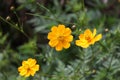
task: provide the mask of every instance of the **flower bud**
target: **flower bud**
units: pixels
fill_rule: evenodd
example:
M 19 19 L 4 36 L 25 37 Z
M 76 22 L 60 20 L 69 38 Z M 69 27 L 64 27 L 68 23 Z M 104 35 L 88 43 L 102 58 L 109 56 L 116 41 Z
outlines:
M 110 30 L 107 28 L 106 27 L 105 32 L 108 32 Z
M 75 29 L 76 29 L 76 25 L 74 25 L 70 28 Z
M 94 69 L 93 68 L 92 73 L 96 73 L 96 70 Z
M 10 9 L 12 11 L 16 8 L 13 6 L 11 6 Z
M 10 16 L 7 16 L 6 19 L 8 21 L 12 20 L 11 19 Z

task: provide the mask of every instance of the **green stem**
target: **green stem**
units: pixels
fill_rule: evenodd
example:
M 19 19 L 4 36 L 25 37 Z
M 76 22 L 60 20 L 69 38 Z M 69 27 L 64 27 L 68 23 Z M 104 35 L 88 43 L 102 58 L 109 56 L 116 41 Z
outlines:
M 40 76 L 49 77 L 55 77 L 55 75 L 51 75 L 45 74 L 40 74 Z
M 11 23 L 7 21 L 3 18 L 0 16 L 0 19 L 8 24 L 12 27 L 19 31 L 23 34 L 29 39 L 29 36 L 22 30 L 24 29 L 21 29 L 17 26 L 16 25 Z
M 76 77 L 79 73 L 80 72 L 81 76 L 82 74 L 84 78 L 85 77 L 85 68 L 83 68 L 83 71 L 84 73 L 81 73 L 80 70 L 81 62 L 79 62 L 75 70 L 75 75 Z M 81 65 L 85 65 L 85 56 L 83 51 L 82 53 L 84 54 L 82 54 L 84 59 L 82 59 L 83 61 L 82 60 L 83 64 Z M 79 47 L 79 53 L 81 51 Z
M 51 18 L 46 16 L 43 16 L 39 14 L 35 14 L 27 13 L 26 14 L 38 17 L 43 17 L 41 18 L 48 19 L 54 21 L 56 21 L 60 23 L 70 24 L 73 25 L 78 25 L 75 23 L 70 23 L 61 21 L 56 18 L 55 20 L 55 18 Z
M 37 2 L 37 5 L 42 8 L 46 10 L 47 12 L 51 13 L 51 11 L 49 9 Z
M 20 20 L 18 15 L 17 14 L 15 10 L 13 12 L 17 18 L 19 24 L 20 24 Z
M 84 12 L 85 10 L 85 5 L 84 0 L 82 0 L 82 8 Z
M 93 47 L 91 45 L 92 57 L 92 62 L 94 60 L 95 56 L 94 52 L 93 51 Z
M 54 15 L 53 15 L 52 11 L 43 5 L 42 5 L 39 3 L 37 3 L 37 5 L 44 9 L 49 13 L 50 13 L 50 15 L 54 16 L 55 20 L 56 19 L 58 18 Z M 59 22 L 59 21 L 58 20 L 58 22 Z
M 105 77 L 103 78 L 106 78 L 107 77 L 111 67 L 112 62 L 114 57 L 114 53 L 110 56 L 112 56 L 110 60 L 109 66 L 108 66 Z M 104 49 L 110 54 L 111 53 L 109 49 L 110 48 L 108 48 L 103 44 L 100 42 L 99 43 L 103 48 Z
M 110 70 L 112 62 L 114 57 L 114 53 L 113 53 L 109 64 L 108 71 Z
M 105 49 L 108 53 L 109 51 L 109 49 L 103 44 L 99 41 L 98 43 L 104 48 L 102 49 Z
M 112 62 L 114 57 L 114 53 L 113 53 L 111 58 L 110 61 L 109 65 L 107 69 L 106 74 L 104 78 L 106 78 L 107 77 L 111 67 Z

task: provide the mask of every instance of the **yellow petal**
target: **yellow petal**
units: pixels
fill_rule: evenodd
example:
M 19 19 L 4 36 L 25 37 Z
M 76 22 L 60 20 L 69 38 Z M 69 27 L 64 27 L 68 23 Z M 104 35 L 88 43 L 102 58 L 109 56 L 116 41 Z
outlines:
M 90 29 L 87 29 L 87 31 L 86 29 L 84 33 L 85 37 L 91 37 L 92 35 L 92 31 L 91 33 Z
M 29 70 L 25 75 L 25 77 L 29 77 L 31 73 Z
M 64 32 L 64 36 L 67 36 L 71 34 L 71 29 L 70 28 L 66 28 Z
M 18 69 L 19 72 L 22 71 L 23 67 L 21 65 Z
M 39 65 L 34 65 L 31 69 L 34 71 L 38 71 L 39 69 Z
M 96 34 L 96 29 L 94 29 L 93 34 L 93 38 Z
M 28 62 L 27 61 L 23 61 L 22 64 L 22 66 L 24 66 L 28 65 Z
M 76 40 L 76 45 L 79 46 L 84 47 L 82 48 L 87 48 L 89 45 L 86 40 L 81 40 L 83 41 L 79 40 Z
M 56 32 L 57 31 L 57 27 L 55 26 L 54 25 L 51 29 L 52 32 Z
M 102 34 L 98 34 L 94 39 L 95 41 L 99 41 L 102 37 Z
M 56 39 L 57 37 L 56 33 L 50 32 L 49 31 L 47 38 L 50 39 Z
M 84 34 L 80 34 L 79 37 L 79 39 L 85 39 L 85 35 Z
M 36 60 L 31 58 L 30 58 L 27 60 L 30 67 L 34 66 L 36 64 Z
M 22 76 L 26 74 L 27 72 L 27 70 L 23 69 L 25 70 L 20 71 L 20 75 Z
M 69 36 L 64 37 L 64 40 L 68 42 L 71 42 L 73 40 L 73 36 L 71 35 Z
M 64 42 L 63 45 L 64 48 L 66 49 L 70 47 L 70 43 L 66 42 Z
M 65 25 L 60 25 L 62 24 L 58 25 L 58 29 L 60 30 L 61 29 L 65 29 Z
M 63 25 L 58 25 L 58 32 L 60 35 L 64 35 L 63 34 L 65 30 L 65 26 Z
M 55 46 L 57 47 L 55 47 L 57 51 L 61 51 L 63 49 L 63 45 L 62 42 L 60 42 Z
M 81 45 L 81 41 L 80 40 L 76 40 L 75 43 L 78 47 L 79 46 Z
M 86 48 L 90 47 L 89 46 L 89 44 L 84 44 L 86 45 L 81 45 L 81 47 Z
M 35 71 L 31 71 L 31 75 L 34 76 L 35 75 Z
M 49 45 L 52 47 L 54 47 L 58 44 L 58 40 L 56 39 L 57 40 L 53 40 L 49 41 Z
M 94 38 L 90 40 L 92 41 L 89 42 L 89 44 L 94 44 L 95 43 L 95 39 Z

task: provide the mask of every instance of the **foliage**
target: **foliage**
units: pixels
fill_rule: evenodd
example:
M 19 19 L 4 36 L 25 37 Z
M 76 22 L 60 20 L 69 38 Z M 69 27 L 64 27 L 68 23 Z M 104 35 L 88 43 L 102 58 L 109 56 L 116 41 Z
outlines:
M 46 0 L 42 2 L 38 2 L 35 0 L 16 0 L 17 4 L 21 4 L 14 10 L 12 11 L 15 16 L 16 14 L 17 22 L 15 22 L 12 18 L 8 20 L 6 19 L 2 16 L 0 16 L 0 52 L 0 79 L 5 80 L 119 80 L 120 78 L 120 35 L 119 8 L 120 8 L 119 4 L 119 0 L 118 1 L 110 0 L 111 1 L 105 0 Z M 72 34 L 74 37 L 74 39 L 71 44 L 70 48 L 66 49 L 64 49 L 61 51 L 57 51 L 53 48 L 51 48 L 48 44 L 47 35 L 52 27 L 53 26 L 57 25 L 59 24 L 63 24 L 68 27 L 72 30 Z M 79 34 L 84 33 L 85 29 L 89 29 L 93 30 L 95 27 L 97 31 L 97 33 L 102 33 L 102 39 L 94 44 L 85 49 L 86 48 L 79 47 L 75 45 L 75 40 L 77 40 L 79 35 Z M 37 62 L 40 66 L 40 70 L 36 73 L 34 77 L 28 77 L 26 78 L 19 75 L 18 71 L 18 67 L 21 66 L 23 60 L 27 60 L 29 58 L 33 58 L 37 60 Z M 29 10 L 29 12 L 25 13 L 28 16 L 32 17 L 31 19 L 24 21 L 26 22 L 22 22 L 18 19 L 21 19 L 19 14 L 18 16 L 18 13 L 23 9 Z M 18 45 L 14 44 L 16 39 L 17 43 L 21 43 Z M 8 25 L 5 29 L 4 31 L 4 26 Z M 20 37 L 24 35 L 24 39 Z M 34 26 L 34 28 L 30 28 Z M 113 6 L 113 11 L 112 9 Z

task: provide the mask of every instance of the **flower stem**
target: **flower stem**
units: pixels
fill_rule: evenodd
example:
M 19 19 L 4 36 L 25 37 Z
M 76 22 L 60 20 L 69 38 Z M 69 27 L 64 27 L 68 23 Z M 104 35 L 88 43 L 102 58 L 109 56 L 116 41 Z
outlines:
M 8 24 L 12 27 L 19 31 L 23 34 L 29 39 L 29 36 L 22 30 L 24 29 L 20 29 L 18 26 L 7 21 L 3 18 L 0 16 L 0 19 Z
M 82 0 L 82 8 L 84 12 L 85 10 L 85 4 L 84 0 Z
M 108 67 L 106 71 L 106 74 L 104 78 L 106 78 L 108 76 L 110 69 L 112 65 L 112 63 L 114 56 L 114 52 L 111 56 L 110 62 Z

